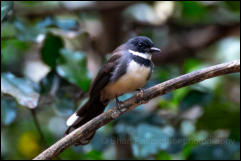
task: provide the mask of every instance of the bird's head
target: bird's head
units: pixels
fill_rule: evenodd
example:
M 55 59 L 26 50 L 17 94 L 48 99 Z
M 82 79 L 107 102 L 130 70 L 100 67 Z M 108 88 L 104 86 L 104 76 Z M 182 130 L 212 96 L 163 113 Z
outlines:
M 149 54 L 158 53 L 160 52 L 160 49 L 156 48 L 153 43 L 152 40 L 147 37 L 143 36 L 138 36 L 133 38 L 129 40 L 128 40 L 126 44 L 128 48 L 129 49 L 133 51 L 145 54 Z

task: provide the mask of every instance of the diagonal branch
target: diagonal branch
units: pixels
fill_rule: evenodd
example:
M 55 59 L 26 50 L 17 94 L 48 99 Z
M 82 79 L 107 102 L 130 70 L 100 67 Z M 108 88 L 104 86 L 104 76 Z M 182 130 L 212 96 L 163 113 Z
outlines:
M 147 89 L 142 93 L 138 93 L 137 95 L 132 97 L 121 104 L 121 111 L 118 111 L 116 107 L 110 109 L 98 116 L 88 122 L 60 140 L 47 149 L 36 157 L 34 160 L 45 160 L 52 159 L 58 155 L 63 151 L 89 134 L 91 132 L 96 130 L 102 126 L 115 119 L 124 113 L 131 110 L 137 106 L 141 104 L 146 103 L 155 97 L 163 95 L 169 92 L 192 84 L 197 83 L 210 78 L 222 75 L 231 73 L 240 72 L 240 60 L 236 60 L 231 62 L 221 64 L 209 67 L 189 73 L 175 78 L 159 84 Z

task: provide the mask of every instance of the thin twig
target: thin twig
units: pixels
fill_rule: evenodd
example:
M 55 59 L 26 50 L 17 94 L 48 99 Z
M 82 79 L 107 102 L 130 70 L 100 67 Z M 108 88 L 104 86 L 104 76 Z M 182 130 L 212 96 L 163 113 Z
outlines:
M 40 127 L 39 121 L 38 121 L 35 109 L 32 109 L 30 110 L 34 121 L 34 123 L 39 133 L 40 137 L 40 140 L 42 141 L 40 141 L 43 146 L 43 147 L 47 147 L 48 145 L 43 133 Z M 63 160 L 58 156 L 56 156 L 57 161 L 58 160 Z
M 139 105 L 147 102 L 154 98 L 165 94 L 176 89 L 200 82 L 207 79 L 218 76 L 231 73 L 240 72 L 240 60 L 236 60 L 231 62 L 221 64 L 209 67 L 189 73 L 175 78 L 159 84 L 147 89 L 142 93 L 137 93 L 137 95 L 132 97 L 121 104 L 121 112 L 115 107 L 108 110 L 100 115 L 96 117 L 77 129 L 61 139 L 43 152 L 37 156 L 34 160 L 46 160 L 53 159 L 66 149 L 81 139 L 85 137 L 90 133 L 94 131 L 120 116 L 122 114 L 133 109 L 134 108 Z
M 39 122 L 37 118 L 35 109 L 30 109 L 34 122 L 35 125 L 37 129 L 40 136 L 41 144 L 42 142 L 44 146 L 47 146 L 47 142 L 46 141 L 43 133 L 40 127 L 40 126 Z

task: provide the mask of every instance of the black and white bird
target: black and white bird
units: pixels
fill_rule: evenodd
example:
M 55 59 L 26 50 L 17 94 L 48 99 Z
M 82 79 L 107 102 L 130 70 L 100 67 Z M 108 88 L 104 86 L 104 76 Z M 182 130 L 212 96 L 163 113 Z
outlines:
M 148 37 L 142 36 L 138 36 L 129 40 L 114 50 L 111 56 L 108 60 L 103 66 L 98 73 L 95 79 L 92 84 L 89 94 L 89 100 L 76 112 L 68 119 L 66 123 L 68 128 L 64 134 L 67 134 L 79 127 L 98 115 L 102 113 L 107 105 L 112 99 L 116 99 L 117 107 L 119 107 L 119 103 L 118 96 L 137 90 L 143 87 L 149 79 L 151 75 L 153 66 L 151 59 L 153 53 L 159 53 L 161 49 L 154 47 L 153 42 Z M 95 133 L 94 131 L 87 137 L 81 140 L 80 140 L 79 144 L 83 145 L 88 144 L 93 137 Z

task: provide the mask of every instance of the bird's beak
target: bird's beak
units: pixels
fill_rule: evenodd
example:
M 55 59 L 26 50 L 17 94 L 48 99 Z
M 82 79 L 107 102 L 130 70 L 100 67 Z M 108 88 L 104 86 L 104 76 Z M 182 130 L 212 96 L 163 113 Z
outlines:
M 160 53 L 162 51 L 160 49 L 155 47 L 151 47 L 150 52 L 151 54 L 156 53 Z

